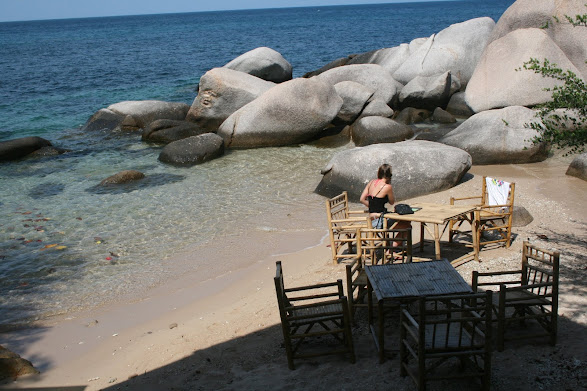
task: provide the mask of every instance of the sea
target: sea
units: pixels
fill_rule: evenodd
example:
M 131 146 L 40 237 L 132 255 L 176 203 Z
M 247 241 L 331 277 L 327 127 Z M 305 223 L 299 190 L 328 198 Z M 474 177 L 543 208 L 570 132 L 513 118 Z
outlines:
M 191 104 L 196 96 L 199 78 L 210 69 L 222 66 L 247 51 L 264 45 L 274 49 L 293 65 L 293 77 L 299 77 L 336 59 L 354 54 L 395 46 L 437 33 L 452 24 L 487 15 L 496 21 L 514 0 L 474 0 L 289 8 L 12 22 L 0 23 L 0 142 L 24 136 L 40 136 L 71 152 L 56 156 L 0 163 L 0 330 L 22 327 L 111 303 L 133 294 L 138 295 L 186 273 L 196 273 L 202 265 L 231 264 L 230 250 L 215 260 L 196 256 L 176 267 L 177 254 L 197 254 L 201 246 L 225 244 L 239 257 L 239 242 L 253 232 L 263 245 L 271 246 L 271 232 L 291 233 L 316 229 L 318 244 L 326 230 L 323 198 L 314 193 L 322 169 L 335 153 L 350 146 L 327 148 L 311 143 L 286 147 L 229 151 L 221 158 L 189 168 L 172 167 L 157 161 L 161 146 L 143 143 L 139 133 L 84 132 L 81 128 L 93 113 L 114 103 L 131 100 L 159 100 Z M 147 178 L 139 183 L 105 190 L 96 185 L 104 178 L 126 169 L 140 170 Z

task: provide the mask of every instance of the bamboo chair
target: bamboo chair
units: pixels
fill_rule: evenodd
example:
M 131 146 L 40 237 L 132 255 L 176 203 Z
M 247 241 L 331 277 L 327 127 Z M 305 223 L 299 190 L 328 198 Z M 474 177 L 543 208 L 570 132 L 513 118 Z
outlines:
M 450 203 L 452 206 L 457 202 L 465 201 L 469 203 L 476 201 L 477 210 L 475 213 L 475 223 L 477 226 L 477 244 L 479 249 L 485 245 L 499 243 L 505 243 L 506 248 L 509 248 L 511 240 L 511 230 L 513 214 L 515 187 L 515 183 L 510 183 L 484 176 L 482 183 L 482 192 L 480 196 L 457 198 L 451 196 Z M 463 219 L 449 221 L 449 242 L 453 242 L 454 238 L 460 234 L 471 235 L 471 230 L 459 230 L 464 221 Z M 510 186 L 504 202 L 497 201 L 488 190 L 488 182 L 502 186 Z M 484 233 L 492 233 L 492 238 L 484 239 Z
M 347 297 L 351 317 L 353 320 L 356 307 L 368 307 L 364 300 L 367 293 L 367 277 L 364 268 L 365 265 L 371 265 L 393 263 L 403 263 L 412 262 L 412 239 L 411 228 L 403 229 L 388 228 L 384 227 L 383 229 L 361 228 L 356 230 L 357 244 L 357 251 L 361 256 L 354 259 L 351 263 L 346 265 L 346 275 Z
M 419 390 L 425 390 L 427 382 L 433 380 L 464 378 L 480 378 L 483 390 L 489 390 L 491 369 L 491 290 L 483 293 L 447 296 L 421 297 L 415 305 L 403 305 L 400 314 L 400 375 L 404 377 L 410 375 Z M 456 367 L 451 359 L 458 359 L 461 365 Z
M 557 335 L 559 279 L 559 273 L 560 253 L 540 249 L 524 241 L 523 246 L 521 270 L 481 273 L 474 270 L 472 278 L 473 291 L 478 291 L 492 286 L 500 288 L 493 308 L 497 323 L 497 351 L 503 351 L 506 340 L 511 340 L 542 337 L 548 337 L 550 344 L 555 346 Z M 509 325 L 515 322 L 525 326 L 526 321 L 534 321 L 541 327 L 540 331 L 517 330 Z M 503 280 L 504 276 L 510 276 L 510 279 Z
M 276 261 L 276 275 L 274 279 L 288 363 L 290 370 L 295 370 L 294 359 L 307 358 L 331 354 L 350 354 L 352 364 L 355 360 L 355 356 L 347 300 L 343 293 L 342 281 L 290 288 L 285 289 L 281 261 Z M 322 344 L 325 349 L 317 350 L 315 345 L 312 350 L 309 343 L 305 344 L 309 348 L 299 351 L 306 338 L 315 340 L 328 335 L 332 335 L 336 344 L 333 348 L 325 339 Z
M 326 200 L 326 205 L 328 221 L 331 250 L 333 263 L 336 264 L 342 259 L 355 258 L 357 255 L 353 248 L 356 246 L 356 228 L 361 227 L 367 227 L 367 222 L 368 214 L 363 211 L 349 211 L 348 196 L 346 190 L 339 195 Z

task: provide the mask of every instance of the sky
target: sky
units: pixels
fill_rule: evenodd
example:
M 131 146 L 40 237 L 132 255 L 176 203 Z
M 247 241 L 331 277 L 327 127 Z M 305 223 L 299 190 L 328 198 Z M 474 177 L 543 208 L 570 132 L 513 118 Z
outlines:
M 0 0 L 0 22 L 51 19 L 78 18 L 108 16 L 195 12 L 224 10 L 293 7 L 323 6 L 336 5 L 385 3 L 423 1 L 422 0 Z

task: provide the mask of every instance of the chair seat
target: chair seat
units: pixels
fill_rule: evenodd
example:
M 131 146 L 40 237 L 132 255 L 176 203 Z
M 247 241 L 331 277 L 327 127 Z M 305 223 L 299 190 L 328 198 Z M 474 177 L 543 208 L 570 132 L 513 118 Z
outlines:
M 366 286 L 368 283 L 368 278 L 364 269 L 362 270 L 361 270 L 359 274 L 353 282 L 352 280 L 352 285 L 355 286 Z
M 302 318 L 304 319 L 296 319 L 291 321 L 292 325 L 295 324 L 302 324 L 310 322 L 316 322 L 335 319 L 342 317 L 344 309 L 342 304 L 330 304 L 316 307 L 302 308 L 298 309 L 296 308 L 290 309 L 290 317 Z
M 509 305 L 515 305 L 517 304 L 529 306 L 540 305 L 550 305 L 551 301 L 543 297 L 540 297 L 533 293 L 528 291 L 523 291 L 519 290 L 513 291 L 508 290 L 506 293 L 506 303 Z M 497 305 L 499 302 L 497 299 Z

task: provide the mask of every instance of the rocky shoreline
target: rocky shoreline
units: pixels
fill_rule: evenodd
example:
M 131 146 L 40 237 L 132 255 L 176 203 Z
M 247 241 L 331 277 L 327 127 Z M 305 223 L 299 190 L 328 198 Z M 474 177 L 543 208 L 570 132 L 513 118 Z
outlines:
M 320 140 L 323 145 L 352 142 L 356 146 L 355 161 L 343 163 L 343 159 L 336 156 L 323 172 L 324 180 L 316 190 L 327 197 L 344 186 L 355 200 L 358 196 L 356 188 L 361 188 L 374 168 L 384 161 L 398 168 L 395 172 L 410 172 L 409 176 L 394 178 L 394 186 L 407 189 L 410 196 L 429 194 L 456 185 L 471 165 L 525 163 L 537 162 L 548 158 L 550 146 L 545 143 L 534 144 L 530 141 L 539 133 L 526 125 L 537 121 L 536 106 L 551 99 L 551 92 L 544 90 L 560 83 L 520 67 L 532 58 L 546 58 L 587 80 L 586 49 L 587 29 L 560 22 L 565 16 L 585 13 L 584 5 L 579 1 L 560 3 L 549 1 L 537 5 L 529 0 L 517 0 L 496 23 L 486 16 L 451 25 L 438 33 L 396 46 L 341 58 L 299 78 L 292 78 L 292 66 L 279 52 L 267 47 L 260 47 L 243 54 L 222 67 L 209 70 L 200 79 L 198 93 L 192 105 L 159 101 L 127 101 L 114 104 L 95 113 L 83 127 L 83 131 L 96 131 L 141 133 L 143 142 L 165 145 L 159 156 L 159 161 L 176 166 L 190 166 L 221 157 L 225 149 L 270 147 L 292 145 Z M 413 125 L 418 123 L 439 124 L 455 123 L 458 117 L 463 121 L 460 125 L 435 141 L 435 145 L 419 149 Z M 0 160 L 15 160 L 50 145 L 49 141 L 28 139 L 0 142 Z M 456 147 L 470 156 L 455 164 L 437 156 L 431 158 L 427 148 L 434 147 L 441 150 L 447 146 Z M 426 178 L 432 167 L 439 167 L 445 173 L 436 178 L 437 185 L 432 187 L 413 182 L 413 178 Z M 567 173 L 586 179 L 584 153 Z M 386 152 L 368 164 L 370 149 L 359 148 L 377 143 Z M 350 173 L 358 161 L 363 174 Z M 410 149 L 410 155 L 396 152 Z M 55 149 L 58 154 L 67 151 Z

